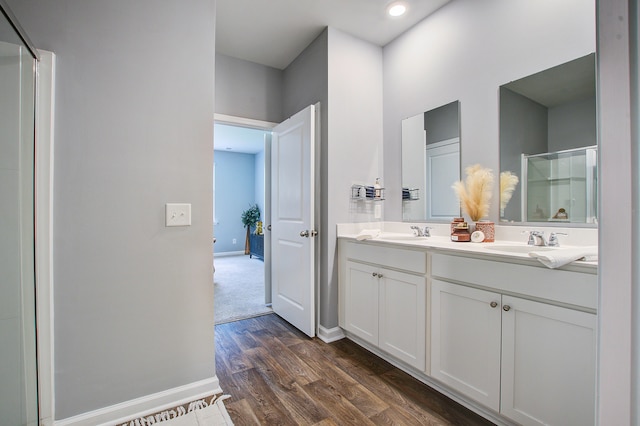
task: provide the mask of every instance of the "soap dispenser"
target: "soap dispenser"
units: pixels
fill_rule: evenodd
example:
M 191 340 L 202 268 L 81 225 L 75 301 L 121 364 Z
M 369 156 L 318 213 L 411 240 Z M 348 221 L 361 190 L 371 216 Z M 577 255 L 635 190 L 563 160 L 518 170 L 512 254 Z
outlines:
M 381 198 L 381 193 L 382 193 L 381 189 L 380 178 L 376 178 L 374 185 L 374 194 L 375 198 Z

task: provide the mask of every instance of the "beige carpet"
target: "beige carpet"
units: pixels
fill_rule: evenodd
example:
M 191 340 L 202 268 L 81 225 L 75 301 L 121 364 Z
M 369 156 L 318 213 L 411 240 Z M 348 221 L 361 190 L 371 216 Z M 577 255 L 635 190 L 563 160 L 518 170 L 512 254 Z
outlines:
M 215 257 L 214 262 L 215 266 L 214 281 L 214 316 L 215 324 L 219 324 L 260 315 L 271 313 L 272 309 L 264 304 L 264 262 L 255 258 L 251 258 L 247 255 L 229 256 Z

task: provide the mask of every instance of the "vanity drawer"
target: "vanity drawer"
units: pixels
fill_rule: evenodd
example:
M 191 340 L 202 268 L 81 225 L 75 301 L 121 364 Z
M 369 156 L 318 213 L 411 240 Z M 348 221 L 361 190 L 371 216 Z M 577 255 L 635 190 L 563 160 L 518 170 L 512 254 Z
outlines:
M 363 262 L 411 272 L 419 274 L 426 274 L 427 270 L 427 253 L 423 250 L 415 250 L 403 249 L 381 245 L 375 245 L 367 243 L 359 243 L 344 241 L 341 247 L 343 251 L 342 255 L 351 260 Z
M 597 275 L 586 273 L 550 269 L 546 268 L 478 259 L 473 258 L 433 253 L 431 264 L 431 275 L 438 278 L 483 287 L 503 293 L 527 296 L 590 309 L 595 311 L 597 307 Z

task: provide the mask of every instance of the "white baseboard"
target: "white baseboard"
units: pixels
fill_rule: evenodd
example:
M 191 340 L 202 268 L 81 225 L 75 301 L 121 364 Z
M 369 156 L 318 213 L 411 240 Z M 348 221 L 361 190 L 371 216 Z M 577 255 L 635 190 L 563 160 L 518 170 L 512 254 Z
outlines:
M 317 337 L 326 343 L 331 343 L 343 339 L 345 335 L 340 327 L 336 327 L 328 329 L 319 324 L 318 331 L 318 335 Z
M 54 426 L 103 426 L 120 424 L 132 419 L 155 413 L 215 394 L 222 393 L 217 376 L 174 388 L 100 409 L 85 413 L 65 419 L 55 421 Z
M 215 252 L 214 250 L 214 259 L 217 257 L 222 257 L 233 256 L 244 255 L 244 251 L 240 251 L 224 252 Z

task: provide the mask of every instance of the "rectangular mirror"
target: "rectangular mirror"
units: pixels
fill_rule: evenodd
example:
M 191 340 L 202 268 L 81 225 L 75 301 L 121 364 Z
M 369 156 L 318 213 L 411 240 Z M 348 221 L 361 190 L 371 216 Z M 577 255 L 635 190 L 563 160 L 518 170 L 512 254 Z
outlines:
M 460 180 L 460 106 L 458 100 L 403 120 L 402 125 L 402 187 L 403 221 L 418 222 L 424 221 L 435 222 L 449 222 L 454 217 L 460 216 L 460 204 L 452 188 L 454 182 Z
M 588 55 L 500 86 L 500 172 L 510 172 L 519 178 L 510 200 L 502 194 L 500 217 L 500 222 L 553 224 L 559 222 L 564 226 L 596 226 L 597 222 L 597 179 L 596 160 L 597 156 L 595 54 Z

